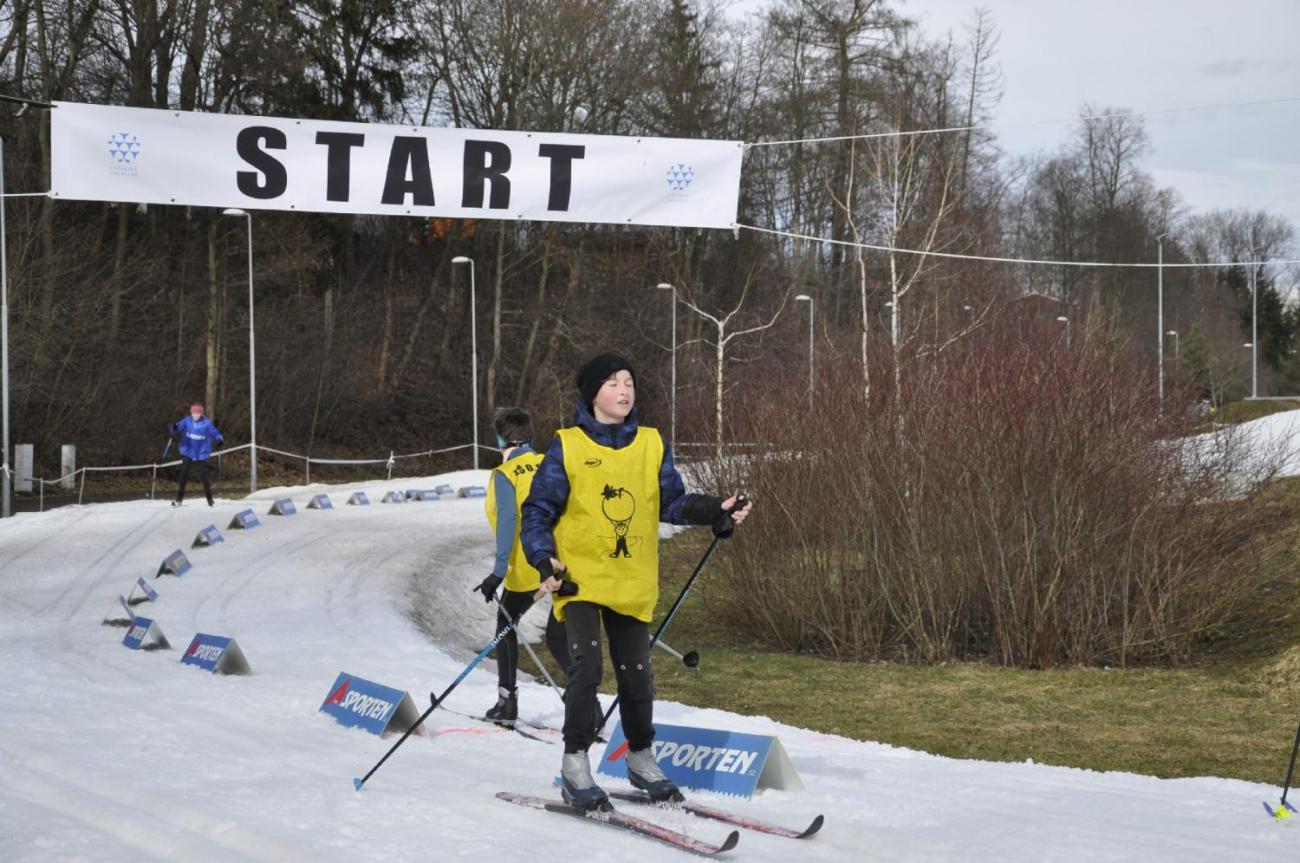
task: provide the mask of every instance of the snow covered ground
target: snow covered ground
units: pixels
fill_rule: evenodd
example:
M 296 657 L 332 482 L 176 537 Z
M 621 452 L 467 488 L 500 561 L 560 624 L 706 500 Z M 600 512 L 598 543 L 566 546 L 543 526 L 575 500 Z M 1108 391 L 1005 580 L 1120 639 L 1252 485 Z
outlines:
M 4 683 L 0 732 L 0 860 L 341 861 L 446 859 L 560 861 L 685 860 L 684 853 L 636 836 L 494 800 L 498 789 L 550 796 L 562 749 L 436 711 L 427 724 L 434 737 L 410 739 L 358 794 L 352 785 L 392 743 L 338 724 L 317 710 L 340 670 L 410 691 L 420 708 L 457 675 L 491 635 L 489 608 L 471 589 L 490 567 L 490 543 L 480 499 L 379 505 L 385 490 L 486 482 L 486 472 L 465 472 L 421 480 L 263 491 L 248 501 L 220 501 L 214 510 L 193 502 L 178 510 L 156 500 L 67 508 L 0 521 L 0 662 Z M 1277 799 L 1277 788 L 1218 778 L 1172 780 L 1035 765 L 961 761 L 779 725 L 771 720 L 662 702 L 656 716 L 666 722 L 779 735 L 806 785 L 806 792 L 765 792 L 748 801 L 697 794 L 696 799 L 796 827 L 825 812 L 827 825 L 815 839 L 797 841 L 744 832 L 730 859 L 753 861 L 1300 861 L 1300 827 L 1267 819 L 1260 801 Z M 158 578 L 159 602 L 136 610 L 157 620 L 176 649 L 145 653 L 120 646 L 124 630 L 99 624 L 117 598 L 179 546 L 195 565 L 183 578 Z M 214 676 L 177 661 L 196 631 L 236 637 L 254 672 L 251 676 Z M 448 700 L 450 707 L 478 713 L 495 700 L 495 670 L 487 661 Z M 562 705 L 545 684 L 525 683 L 520 708 L 527 717 L 558 726 Z M 641 810 L 642 814 L 716 843 L 728 829 L 684 814 Z M 251 532 L 225 530 L 233 513 L 252 505 L 264 526 Z M 209 522 L 222 529 L 226 543 L 190 551 L 190 541 Z M 273 498 L 292 496 L 301 512 L 291 518 L 265 515 Z M 304 509 L 313 491 L 329 491 L 337 508 L 329 512 Z M 375 503 L 368 508 L 342 505 L 352 487 L 366 489 Z M 535 619 L 524 627 L 532 639 L 541 633 Z M 726 674 L 706 658 L 703 673 Z

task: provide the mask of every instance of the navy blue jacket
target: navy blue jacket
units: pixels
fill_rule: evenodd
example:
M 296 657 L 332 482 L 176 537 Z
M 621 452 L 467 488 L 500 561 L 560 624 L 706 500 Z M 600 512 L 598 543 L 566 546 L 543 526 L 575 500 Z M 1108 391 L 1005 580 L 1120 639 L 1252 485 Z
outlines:
M 182 456 L 198 461 L 206 460 L 210 457 L 212 450 L 212 440 L 224 441 L 224 438 L 212 422 L 206 416 L 195 422 L 191 416 L 187 416 L 170 428 L 170 434 L 180 436 L 179 450 Z
M 566 508 L 570 487 L 565 468 L 562 440 L 558 435 L 551 442 L 539 467 L 521 512 L 522 524 L 520 535 L 526 559 L 534 567 L 556 555 L 553 527 Z M 679 525 L 710 524 L 720 511 L 721 498 L 686 492 L 683 481 L 674 465 L 668 441 L 663 441 L 663 460 L 659 470 L 660 504 L 659 521 Z M 598 444 L 615 449 L 622 449 L 635 439 L 638 429 L 637 412 L 635 407 L 624 422 L 617 424 L 602 424 L 596 420 L 587 404 L 580 401 L 576 404 L 574 424 Z

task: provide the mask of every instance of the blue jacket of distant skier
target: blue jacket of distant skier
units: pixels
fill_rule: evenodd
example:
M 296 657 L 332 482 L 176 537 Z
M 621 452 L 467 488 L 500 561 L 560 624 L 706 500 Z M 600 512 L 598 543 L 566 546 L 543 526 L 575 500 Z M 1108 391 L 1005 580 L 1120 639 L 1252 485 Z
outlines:
M 203 417 L 196 422 L 192 416 L 186 416 L 170 428 L 170 435 L 180 435 L 179 450 L 182 456 L 198 461 L 206 460 L 212 455 L 212 440 L 223 442 L 224 438 L 209 418 Z
M 534 566 L 556 554 L 552 527 L 564 511 L 569 497 L 570 485 L 565 467 L 562 440 L 556 435 L 539 465 L 528 496 L 522 508 L 520 537 L 527 561 Z M 707 524 L 719 509 L 721 498 L 685 492 L 684 482 L 674 465 L 668 441 L 664 440 L 663 459 L 659 472 L 660 500 L 659 521 L 678 525 Z M 593 416 L 590 406 L 579 400 L 575 407 L 574 423 L 598 444 L 618 450 L 632 443 L 638 431 L 637 410 L 635 406 L 623 423 L 602 424 Z

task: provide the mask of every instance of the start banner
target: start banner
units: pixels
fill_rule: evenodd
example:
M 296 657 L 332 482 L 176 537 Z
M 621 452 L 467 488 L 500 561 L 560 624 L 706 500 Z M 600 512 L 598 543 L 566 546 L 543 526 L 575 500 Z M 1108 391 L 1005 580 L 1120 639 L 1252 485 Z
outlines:
M 55 198 L 196 206 L 448 218 L 483 218 L 715 228 L 732 228 L 736 219 L 743 148 L 742 142 L 387 125 L 259 116 L 216 114 L 59 102 L 51 115 L 52 193 Z

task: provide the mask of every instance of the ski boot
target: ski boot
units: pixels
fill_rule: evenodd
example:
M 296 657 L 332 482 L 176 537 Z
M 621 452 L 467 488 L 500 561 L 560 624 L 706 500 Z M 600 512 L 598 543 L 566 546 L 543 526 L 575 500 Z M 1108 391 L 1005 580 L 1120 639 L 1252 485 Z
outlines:
M 641 750 L 628 750 L 626 757 L 626 768 L 629 781 L 634 787 L 643 791 L 655 802 L 668 803 L 681 803 L 685 800 L 678 788 L 662 771 L 655 760 L 652 749 L 648 747 Z
M 562 760 L 561 781 L 561 793 L 564 800 L 569 806 L 585 812 L 596 811 L 608 812 L 613 809 L 606 794 L 595 782 L 591 775 L 588 754 L 585 752 L 565 753 Z
M 517 702 L 517 690 L 499 687 L 498 691 L 499 695 L 497 703 L 485 713 L 485 718 L 502 724 L 513 724 L 518 717 Z

